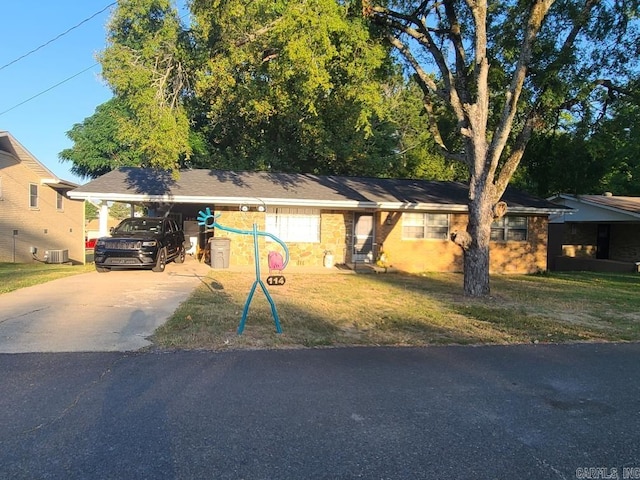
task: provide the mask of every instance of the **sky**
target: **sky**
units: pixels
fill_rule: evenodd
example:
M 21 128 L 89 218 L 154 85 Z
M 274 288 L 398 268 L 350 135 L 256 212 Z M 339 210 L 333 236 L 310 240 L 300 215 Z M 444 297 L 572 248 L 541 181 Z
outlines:
M 97 107 L 112 97 L 111 91 L 100 77 L 101 70 L 95 56 L 106 47 L 106 25 L 115 6 L 114 0 L 58 0 L 45 2 L 40 0 L 3 1 L 2 10 L 4 20 L 0 35 L 0 131 L 7 131 L 35 157 L 58 177 L 81 185 L 90 181 L 73 175 L 70 171 L 71 163 L 61 162 L 58 155 L 62 150 L 74 146 L 66 134 L 74 125 L 93 115 Z

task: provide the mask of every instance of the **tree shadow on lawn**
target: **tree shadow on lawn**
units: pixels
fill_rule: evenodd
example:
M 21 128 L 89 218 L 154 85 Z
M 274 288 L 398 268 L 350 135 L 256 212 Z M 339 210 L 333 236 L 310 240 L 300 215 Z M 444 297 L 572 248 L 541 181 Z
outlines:
M 216 272 L 216 279 L 197 288 L 187 302 L 180 306 L 169 321 L 157 330 L 152 339 L 157 348 L 209 349 L 217 350 L 263 348 L 295 348 L 354 345 L 396 345 L 419 346 L 434 344 L 496 343 L 495 333 L 490 338 L 482 331 L 456 314 L 448 312 L 444 314 L 427 302 L 429 291 L 412 282 L 379 283 L 381 290 L 371 291 L 376 284 L 374 279 L 351 275 L 338 276 L 295 274 L 288 276 L 286 286 L 268 288 L 276 306 L 283 333 L 277 334 L 269 303 L 258 286 L 250 305 L 243 333 L 238 336 L 237 332 L 245 302 L 254 279 L 250 274 Z M 387 298 L 392 286 L 395 293 Z
M 597 302 L 592 303 L 586 286 L 584 295 L 567 293 L 566 278 L 553 278 L 537 275 L 495 275 L 491 277 L 492 295 L 486 298 L 476 298 L 465 296 L 463 290 L 463 275 L 456 273 L 440 273 L 408 274 L 407 273 L 370 275 L 371 281 L 392 287 L 400 287 L 437 303 L 444 309 L 466 318 L 469 323 L 482 326 L 481 331 L 495 330 L 497 341 L 518 342 L 624 341 L 638 340 L 638 329 L 628 329 L 626 321 L 620 320 L 614 327 L 606 314 L 606 321 L 601 318 L 602 312 L 595 312 L 599 306 Z M 590 306 L 595 311 L 589 311 Z

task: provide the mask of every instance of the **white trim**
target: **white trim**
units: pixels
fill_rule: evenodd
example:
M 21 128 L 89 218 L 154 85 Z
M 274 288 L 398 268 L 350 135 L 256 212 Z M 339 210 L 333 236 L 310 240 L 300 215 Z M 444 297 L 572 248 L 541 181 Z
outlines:
M 358 210 L 365 209 L 371 210 L 398 211 L 414 210 L 419 211 L 439 211 L 457 213 L 465 213 L 469 211 L 467 205 L 453 204 L 383 202 L 364 202 L 340 200 L 341 201 L 308 199 L 237 197 L 193 196 L 154 195 L 138 194 L 96 193 L 76 190 L 68 191 L 68 196 L 73 199 L 87 200 L 91 202 L 108 200 L 126 203 L 137 202 L 161 202 L 211 204 L 219 206 L 262 205 L 281 207 L 304 207 L 313 208 Z M 532 207 L 507 207 L 510 214 L 549 215 L 563 213 L 566 209 L 544 209 Z

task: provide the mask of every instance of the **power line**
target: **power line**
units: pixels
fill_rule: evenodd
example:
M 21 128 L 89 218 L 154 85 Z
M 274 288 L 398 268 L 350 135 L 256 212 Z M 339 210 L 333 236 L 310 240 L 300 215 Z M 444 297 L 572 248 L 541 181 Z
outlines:
M 91 66 L 63 80 L 54 85 L 23 101 L 6 110 L 0 112 L 0 116 L 5 114 L 32 100 L 67 82 L 83 73 L 92 69 L 98 65 L 98 63 L 96 63 Z
M 101 10 L 95 13 L 89 17 L 81 21 L 81 22 L 62 33 L 58 35 L 54 38 L 50 40 L 30 51 L 4 65 L 0 66 L 0 71 L 13 64 L 21 60 L 43 48 L 69 33 L 83 24 L 89 21 L 109 8 L 117 4 L 117 2 L 113 2 Z

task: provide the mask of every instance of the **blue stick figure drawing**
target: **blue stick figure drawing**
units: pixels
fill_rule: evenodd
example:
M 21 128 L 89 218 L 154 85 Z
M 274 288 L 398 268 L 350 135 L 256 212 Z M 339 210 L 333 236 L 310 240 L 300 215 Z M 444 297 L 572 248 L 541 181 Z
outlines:
M 224 226 L 218 223 L 217 220 L 221 214 L 213 214 L 208 206 L 204 211 L 200 211 L 197 218 L 198 224 L 207 228 L 214 228 L 233 233 L 244 235 L 252 235 L 254 246 L 255 278 L 245 303 L 240 324 L 237 330 L 238 335 L 241 335 L 244 329 L 249 308 L 251 302 L 257 286 L 260 286 L 266 297 L 270 305 L 277 333 L 283 333 L 275 304 L 266 286 L 261 278 L 259 257 L 258 236 L 264 236 L 270 238 L 282 246 L 285 253 L 284 259 L 281 255 L 271 255 L 269 259 L 269 268 L 282 271 L 287 265 L 289 261 L 289 252 L 285 243 L 273 234 L 263 231 L 259 231 L 255 222 L 253 225 L 253 230 L 242 230 Z

